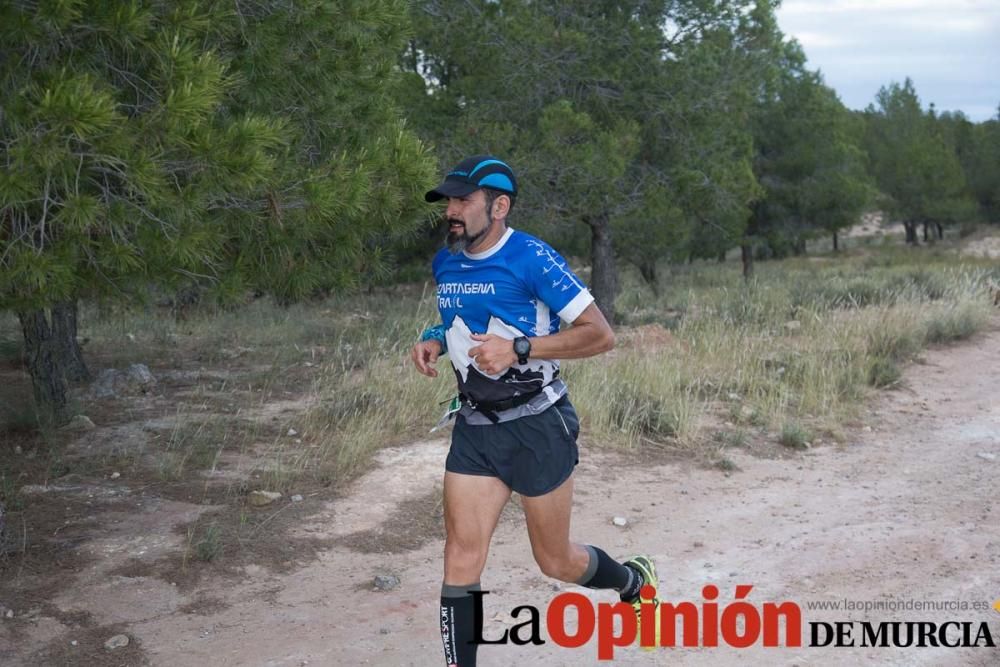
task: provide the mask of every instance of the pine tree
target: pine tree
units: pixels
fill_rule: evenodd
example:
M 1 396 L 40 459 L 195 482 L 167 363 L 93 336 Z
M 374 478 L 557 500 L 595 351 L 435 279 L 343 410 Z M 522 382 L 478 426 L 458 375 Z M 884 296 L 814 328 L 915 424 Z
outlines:
M 710 230 L 706 236 L 739 238 L 757 189 L 750 166 L 751 147 L 748 109 L 760 75 L 755 43 L 763 33 L 773 34 L 773 1 L 733 0 L 718 3 L 632 2 L 494 2 L 487 0 L 428 0 L 414 4 L 415 35 L 401 61 L 414 72 L 401 92 L 419 130 L 439 147 L 445 165 L 464 154 L 488 151 L 506 156 L 519 171 L 522 190 L 515 212 L 517 224 L 569 242 L 565 246 L 589 250 L 593 270 L 590 283 L 598 303 L 609 319 L 613 316 L 619 260 L 633 261 L 654 281 L 656 262 L 662 257 L 688 254 L 699 226 Z
M 802 249 L 807 238 L 821 232 L 833 235 L 835 248 L 839 231 L 856 223 L 862 211 L 874 195 L 865 166 L 864 154 L 860 146 L 859 128 L 833 91 L 824 85 L 820 74 L 806 70 L 804 54 L 794 42 L 785 45 L 782 69 L 775 81 L 772 95 L 763 100 L 756 115 L 755 130 L 755 173 L 764 190 L 764 196 L 755 208 L 749 227 L 751 233 L 767 241 L 768 253 L 779 256 Z
M 974 124 L 961 112 L 945 112 L 938 116 L 937 121 L 946 142 L 954 151 L 961 165 L 971 199 L 975 201 L 979 217 L 984 220 L 996 222 L 1000 220 L 1000 117 Z
M 967 160 L 963 164 L 972 195 L 978 203 L 982 217 L 992 223 L 1000 223 L 1000 110 L 997 117 L 975 125 L 973 129 L 972 149 Z
M 247 286 L 269 291 L 285 301 L 382 277 L 392 268 L 391 248 L 410 235 L 427 219 L 422 194 L 436 177 L 431 157 L 414 133 L 408 130 L 393 95 L 398 83 L 397 60 L 407 37 L 408 5 L 404 0 L 310 0 L 295 3 L 277 2 L 241 3 L 240 28 L 226 46 L 233 75 L 243 82 L 231 96 L 233 111 L 281 119 L 285 142 L 277 161 L 280 167 L 265 193 L 247 209 L 237 209 L 229 224 L 237 243 L 236 264 L 240 270 L 229 273 L 229 287 L 237 292 Z M 257 224 L 247 224 L 248 213 Z
M 270 290 L 287 300 L 354 282 L 361 272 L 380 269 L 388 241 L 419 225 L 418 191 L 432 178 L 424 148 L 405 127 L 388 96 L 396 53 L 403 43 L 406 12 L 403 2 L 278 2 L 53 0 L 39 3 L 3 3 L 0 10 L 0 308 L 19 314 L 37 406 L 61 419 L 65 406 L 64 378 L 74 355 L 75 319 L 59 315 L 81 298 L 134 299 L 152 282 L 172 287 L 195 281 L 230 299 L 251 287 Z
M 918 244 L 917 228 L 921 223 L 940 225 L 967 217 L 972 210 L 963 173 L 955 151 L 947 142 L 933 112 L 924 112 L 912 82 L 908 77 L 903 84 L 893 83 L 880 89 L 876 97 L 878 106 L 870 105 L 866 111 L 866 138 L 872 173 L 884 197 L 884 208 L 904 222 L 907 243 Z

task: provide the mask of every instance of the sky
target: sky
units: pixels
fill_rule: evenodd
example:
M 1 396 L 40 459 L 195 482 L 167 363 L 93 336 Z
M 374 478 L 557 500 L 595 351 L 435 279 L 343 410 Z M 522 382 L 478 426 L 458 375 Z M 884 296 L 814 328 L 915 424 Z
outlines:
M 879 87 L 911 77 L 924 109 L 933 103 L 938 111 L 962 111 L 974 122 L 995 118 L 1000 101 L 1000 0 L 784 0 L 776 15 L 782 32 L 797 39 L 806 53 L 809 68 L 823 72 L 825 83 L 834 89 L 848 108 L 863 109 L 873 103 Z

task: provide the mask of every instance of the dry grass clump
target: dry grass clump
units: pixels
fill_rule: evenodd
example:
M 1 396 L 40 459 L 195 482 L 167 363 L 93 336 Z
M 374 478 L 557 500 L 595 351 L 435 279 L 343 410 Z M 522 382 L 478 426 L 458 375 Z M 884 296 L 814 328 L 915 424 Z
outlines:
M 570 395 L 592 439 L 620 446 L 629 446 L 662 442 L 667 439 L 685 439 L 690 437 L 697 425 L 697 412 L 702 406 L 686 374 L 685 356 L 681 353 L 651 357 L 648 349 L 623 350 L 604 358 L 564 364 L 564 376 L 570 388 Z
M 986 291 L 997 269 L 978 263 L 963 263 L 951 256 L 917 264 L 921 257 L 888 252 L 889 262 L 871 262 L 870 258 L 846 258 L 839 262 L 817 266 L 795 260 L 767 263 L 752 283 L 743 284 L 734 266 L 706 264 L 675 273 L 654 306 L 660 311 L 684 313 L 671 332 L 678 345 L 633 351 L 606 359 L 573 361 L 568 365 L 572 392 L 596 441 L 633 448 L 651 440 L 686 445 L 718 445 L 700 436 L 699 417 L 714 412 L 731 424 L 780 429 L 779 441 L 799 448 L 812 430 L 837 431 L 837 426 L 854 416 L 870 388 L 892 387 L 901 383 L 902 367 L 927 345 L 967 338 L 986 325 L 993 311 Z M 634 305 L 634 322 L 656 321 L 637 295 L 652 296 L 636 284 L 622 301 Z M 712 280 L 702 281 L 702 274 L 711 271 Z

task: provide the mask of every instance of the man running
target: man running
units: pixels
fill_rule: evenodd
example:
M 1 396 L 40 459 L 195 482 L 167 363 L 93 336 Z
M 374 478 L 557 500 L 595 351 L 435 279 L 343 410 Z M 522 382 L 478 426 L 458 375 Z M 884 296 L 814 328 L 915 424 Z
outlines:
M 425 331 L 410 353 L 419 373 L 435 378 L 437 357 L 448 352 L 456 375 L 461 402 L 455 421 L 443 484 L 446 536 L 440 616 L 446 663 L 463 667 L 475 666 L 477 645 L 469 642 L 482 631 L 474 626 L 483 597 L 469 594 L 479 590 L 490 542 L 502 510 L 513 492 L 520 493 L 533 555 L 544 575 L 596 589 L 614 589 L 639 612 L 641 586 L 658 586 L 653 561 L 641 555 L 621 564 L 596 546 L 572 543 L 569 534 L 579 421 L 559 374 L 559 359 L 590 357 L 612 349 L 615 335 L 585 286 L 556 251 L 539 239 L 507 227 L 507 218 L 519 191 L 514 173 L 504 161 L 482 154 L 462 161 L 425 198 L 429 202 L 447 199 L 448 245 L 432 261 L 442 324 Z M 560 332 L 560 319 L 573 325 Z

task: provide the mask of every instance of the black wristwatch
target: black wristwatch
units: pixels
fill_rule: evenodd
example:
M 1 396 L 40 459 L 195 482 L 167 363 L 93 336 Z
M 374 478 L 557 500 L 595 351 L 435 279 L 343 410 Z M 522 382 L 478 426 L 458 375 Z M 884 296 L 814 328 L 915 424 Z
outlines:
M 516 355 L 519 364 L 526 364 L 531 351 L 531 344 L 528 338 L 523 336 L 513 339 L 513 349 Z

